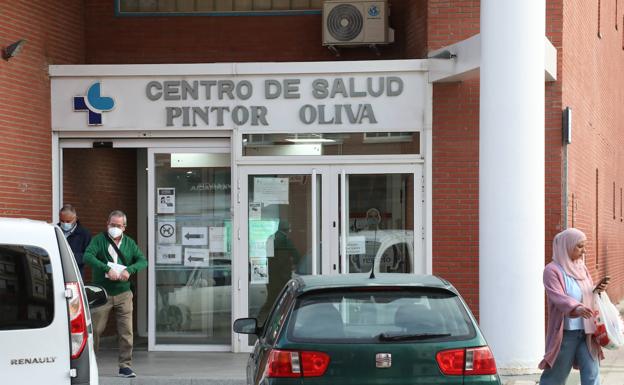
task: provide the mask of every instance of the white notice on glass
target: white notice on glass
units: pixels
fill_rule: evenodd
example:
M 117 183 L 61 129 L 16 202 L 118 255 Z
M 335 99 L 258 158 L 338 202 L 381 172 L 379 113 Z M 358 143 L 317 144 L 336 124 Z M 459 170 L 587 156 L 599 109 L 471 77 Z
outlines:
M 365 236 L 350 236 L 348 239 L 346 249 L 348 255 L 366 254 L 366 250 L 365 246 L 366 238 Z
M 182 240 L 182 245 L 208 245 L 208 234 L 207 227 L 182 227 L 182 234 L 181 232 Z
M 157 246 L 156 263 L 159 264 L 182 264 L 182 247 L 177 245 L 168 245 L 164 246 L 159 245 Z
M 211 252 L 225 252 L 225 240 L 224 233 L 225 227 L 212 227 L 212 226 L 208 228 L 209 236 L 209 248 Z
M 158 243 L 163 244 L 175 244 L 177 239 L 176 234 L 176 221 L 158 221 Z
M 184 266 L 205 267 L 209 267 L 209 250 L 202 248 L 188 248 L 188 247 L 184 249 Z
M 250 258 L 251 279 L 251 283 L 268 283 L 268 266 L 266 258 Z
M 167 213 L 172 214 L 170 213 L 175 213 L 175 188 L 157 188 L 157 213 Z
M 262 202 L 265 206 L 271 204 L 289 204 L 289 178 L 277 178 L 255 177 L 254 180 L 254 202 Z
M 251 220 L 260 220 L 262 217 L 262 203 L 260 202 L 249 202 L 249 206 L 248 219 Z

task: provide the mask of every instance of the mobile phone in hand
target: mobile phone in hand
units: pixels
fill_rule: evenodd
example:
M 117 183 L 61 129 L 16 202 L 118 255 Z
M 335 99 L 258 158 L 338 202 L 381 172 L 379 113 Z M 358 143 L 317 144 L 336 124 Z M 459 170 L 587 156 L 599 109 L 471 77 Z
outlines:
M 608 283 L 608 282 L 610 279 L 610 277 L 609 276 L 605 276 L 600 280 L 593 290 L 593 292 L 596 292 L 599 287 L 603 284 Z

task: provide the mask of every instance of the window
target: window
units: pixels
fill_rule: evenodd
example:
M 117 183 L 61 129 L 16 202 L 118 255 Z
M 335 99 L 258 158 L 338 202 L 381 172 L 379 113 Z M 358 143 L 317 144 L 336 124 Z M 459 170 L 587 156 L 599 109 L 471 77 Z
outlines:
M 420 132 L 368 132 L 363 135 L 359 133 L 285 133 L 263 134 L 243 134 L 243 156 L 296 156 L 363 155 L 387 155 L 420 154 Z
M 475 329 L 462 303 L 456 295 L 445 290 L 429 290 L 425 289 L 411 290 L 385 290 L 381 288 L 362 291 L 359 287 L 357 291 L 311 293 L 300 298 L 291 317 L 288 333 L 289 339 L 302 342 L 321 339 L 335 343 L 368 343 L 408 336 L 406 340 L 417 342 L 463 340 L 475 337 Z
M 54 300 L 52 271 L 49 257 L 45 250 L 37 247 L 18 245 L 0 245 L 0 330 L 32 329 L 46 327 L 52 322 L 54 314 Z
M 364 134 L 364 143 L 372 143 L 395 142 L 411 142 L 413 139 L 413 132 L 368 132 Z
M 323 0 L 118 0 L 118 9 L 121 14 L 162 13 L 170 14 L 175 13 L 187 14 L 192 13 L 204 14 L 206 13 L 211 14 L 239 12 L 243 13 L 256 12 L 270 12 L 317 11 L 321 9 Z
M 285 321 L 288 315 L 288 310 L 292 303 L 293 299 L 292 291 L 286 288 L 280 297 L 273 310 L 268 321 L 264 324 L 266 343 L 270 345 L 274 344 Z

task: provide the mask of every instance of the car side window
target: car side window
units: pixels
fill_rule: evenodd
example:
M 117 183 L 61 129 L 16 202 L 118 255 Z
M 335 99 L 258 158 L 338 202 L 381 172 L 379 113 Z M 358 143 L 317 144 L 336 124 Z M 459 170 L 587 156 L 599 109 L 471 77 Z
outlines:
M 35 246 L 0 244 L 0 331 L 8 330 L 31 329 L 44 328 L 52 323 L 54 316 L 55 295 L 54 291 L 52 269 L 50 258 L 46 250 Z
M 288 315 L 288 310 L 291 306 L 294 300 L 294 294 L 290 286 L 286 286 L 284 290 L 278 298 L 265 324 L 263 336 L 267 344 L 272 345 L 274 344 L 285 321 Z

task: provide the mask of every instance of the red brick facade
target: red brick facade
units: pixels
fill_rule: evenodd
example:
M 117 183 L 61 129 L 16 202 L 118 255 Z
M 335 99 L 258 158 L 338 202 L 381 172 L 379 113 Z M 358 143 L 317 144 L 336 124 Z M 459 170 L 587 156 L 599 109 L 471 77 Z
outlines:
M 8 62 L 0 61 L 0 167 L 0 215 L 29 217 L 46 220 L 51 218 L 50 114 L 48 64 L 83 63 L 93 64 L 366 60 L 424 58 L 427 52 L 459 41 L 479 33 L 480 2 L 461 0 L 391 0 L 391 25 L 396 29 L 396 43 L 381 49 L 379 57 L 367 48 L 344 49 L 338 58 L 321 45 L 321 15 L 271 16 L 118 17 L 112 0 L 88 0 L 65 2 L 39 2 L 26 6 L 20 2 L 0 6 L 7 21 L 0 26 L 0 43 L 4 45 L 24 37 L 29 41 L 21 55 Z M 546 84 L 545 149 L 546 166 L 545 191 L 546 263 L 550 258 L 552 237 L 564 226 L 563 187 L 564 155 L 561 136 L 561 111 L 566 105 L 573 108 L 573 142 L 569 147 L 568 223 L 585 231 L 589 238 L 588 263 L 596 279 L 606 273 L 614 277 L 610 292 L 614 300 L 624 297 L 624 222 L 622 205 L 624 182 L 622 139 L 624 115 L 622 85 L 624 32 L 624 6 L 616 11 L 614 2 L 582 2 L 547 0 L 547 36 L 558 50 L 558 81 Z M 434 85 L 433 98 L 433 272 L 450 280 L 465 296 L 474 311 L 478 314 L 479 242 L 479 189 L 478 185 L 479 117 L 479 78 L 459 83 Z M 85 210 L 89 197 L 74 195 L 84 218 L 94 215 L 93 227 L 109 206 Z M 66 194 L 77 190 L 65 174 Z M 81 161 L 81 167 L 92 168 L 98 159 Z M 599 39 L 598 34 L 598 3 L 602 4 Z
M 617 8 L 614 1 L 590 2 L 566 2 L 563 8 L 563 29 L 562 107 L 569 106 L 573 111 L 573 127 L 572 142 L 569 146 L 569 182 L 568 195 L 570 203 L 568 210 L 569 223 L 585 231 L 588 236 L 589 254 L 586 262 L 592 269 L 595 280 L 607 273 L 615 284 L 609 289 L 612 299 L 624 297 L 624 223 L 621 192 L 624 187 L 624 153 L 623 143 L 624 129 L 624 94 L 623 90 L 624 56 L 623 44 L 624 14 L 622 7 Z
M 433 273 L 444 277 L 456 286 L 465 298 L 477 318 L 479 314 L 479 172 L 479 78 L 459 83 L 437 84 L 433 87 L 433 254 Z M 429 1 L 427 27 L 427 49 L 431 51 L 465 39 L 479 33 L 480 5 L 478 1 Z
M 84 64 L 85 51 L 83 2 L 75 0 L 39 1 L 0 1 L 0 14 L 2 18 L 0 25 L 0 46 L 4 47 L 20 39 L 26 39 L 25 46 L 17 56 L 7 61 L 0 59 L 0 136 L 0 216 L 23 217 L 50 221 L 52 212 L 52 184 L 50 110 L 50 86 L 47 70 L 49 64 Z

